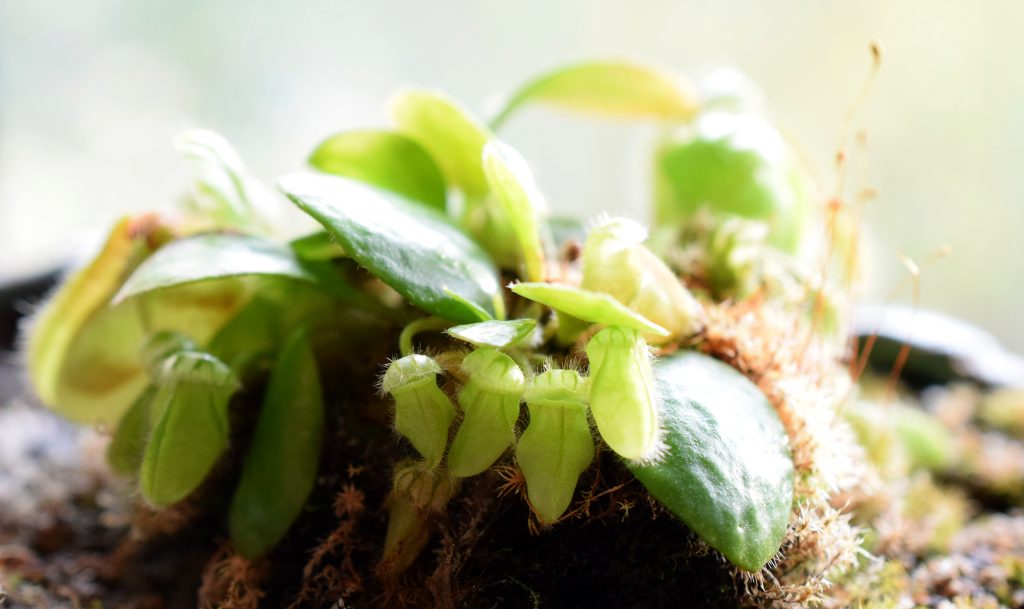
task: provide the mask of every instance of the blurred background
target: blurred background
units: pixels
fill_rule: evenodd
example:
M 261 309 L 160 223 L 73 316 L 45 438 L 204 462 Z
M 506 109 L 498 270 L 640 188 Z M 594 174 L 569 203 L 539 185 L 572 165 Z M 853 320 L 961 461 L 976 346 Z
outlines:
M 172 206 L 188 181 L 170 142 L 176 131 L 201 126 L 221 132 L 234 143 L 254 173 L 267 181 L 301 166 L 315 143 L 335 130 L 386 123 L 385 102 L 398 86 L 412 84 L 443 88 L 480 113 L 531 74 L 569 59 L 625 55 L 659 61 L 696 77 L 716 67 L 737 67 L 760 84 L 769 116 L 798 145 L 825 192 L 832 191 L 844 117 L 861 90 L 870 67 L 869 42 L 879 41 L 883 49 L 883 67 L 855 122 L 867 132 L 867 155 L 850 178 L 853 187 L 876 187 L 880 196 L 868 206 L 868 300 L 886 300 L 907 274 L 898 253 L 920 259 L 947 243 L 953 255 L 924 270 L 921 304 L 977 322 L 1014 350 L 1024 351 L 1024 237 L 1024 184 L 1019 167 L 1024 159 L 1024 35 L 1024 3 L 990 3 L 791 0 L 787 2 L 646 0 L 567 0 L 381 2 L 262 0 L 258 3 L 227 0 L 0 0 L 0 282 L 60 263 L 122 213 Z M 603 123 L 536 109 L 515 118 L 504 134 L 531 162 L 553 209 L 588 216 L 604 210 L 646 217 L 651 133 L 636 125 Z M 911 301 L 911 291 L 904 287 L 891 301 Z

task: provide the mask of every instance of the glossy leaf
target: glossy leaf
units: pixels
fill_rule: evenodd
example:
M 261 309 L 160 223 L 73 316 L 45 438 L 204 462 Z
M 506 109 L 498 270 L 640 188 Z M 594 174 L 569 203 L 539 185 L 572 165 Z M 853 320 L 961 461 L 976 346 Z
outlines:
M 536 320 L 528 318 L 503 321 L 487 321 L 452 327 L 445 331 L 450 335 L 478 347 L 489 347 L 501 349 L 516 346 L 529 341 L 534 335 L 537 325 Z
M 480 322 L 492 320 L 496 318 L 503 319 L 505 314 L 504 305 L 504 300 L 500 291 L 493 296 L 492 303 L 494 314 L 476 303 L 472 302 L 451 290 L 450 288 L 445 288 L 443 291 L 445 295 L 464 307 L 468 313 L 475 315 L 476 320 Z
M 579 63 L 556 68 L 529 81 L 512 94 L 491 123 L 495 130 L 521 107 L 533 103 L 549 104 L 570 110 L 599 115 L 629 118 L 651 117 L 669 120 L 687 120 L 696 112 L 697 102 L 687 83 L 676 75 L 651 65 L 622 60 Z
M 541 218 L 545 210 L 544 198 L 536 187 L 532 174 L 524 159 L 510 146 L 495 140 L 486 145 L 483 152 L 483 163 L 486 177 L 511 228 L 518 245 L 519 256 L 523 269 L 522 277 L 528 281 L 540 281 L 544 279 L 545 255 L 541 233 L 542 223 Z
M 322 391 L 315 357 L 306 332 L 300 331 L 293 334 L 281 349 L 270 378 L 253 438 L 229 512 L 229 527 L 232 542 L 244 557 L 257 558 L 278 543 L 298 516 L 315 485 L 323 434 L 324 410 Z
M 316 283 L 316 277 L 303 267 L 292 250 L 285 246 L 260 238 L 237 234 L 210 233 L 192 236 L 174 241 L 163 247 L 135 270 L 115 297 L 115 302 L 155 290 L 184 285 L 233 277 L 258 275 L 279 277 Z
M 182 500 L 201 484 L 228 444 L 228 402 L 238 387 L 236 378 L 227 366 L 209 354 L 193 351 L 183 351 L 168 358 L 156 383 L 158 387 L 154 400 L 151 416 L 155 422 L 141 465 L 140 487 L 145 498 L 156 506 L 166 506 Z
M 384 130 L 360 130 L 339 133 L 330 137 L 317 146 L 309 159 L 309 163 L 318 170 L 368 183 L 397 193 L 411 200 L 418 201 L 441 211 L 445 211 L 447 186 L 443 175 L 432 157 L 416 140 L 400 133 Z
M 645 465 L 630 464 L 630 469 L 656 499 L 729 560 L 744 570 L 757 571 L 778 552 L 786 531 L 793 502 L 793 467 L 785 431 L 773 407 L 755 385 L 731 367 L 706 355 L 692 352 L 681 352 L 658 360 L 653 370 L 661 400 L 661 411 L 667 452 L 659 462 Z
M 453 321 L 468 322 L 480 321 L 480 313 L 449 294 L 455 294 L 491 315 L 495 314 L 495 300 L 500 297 L 499 278 L 495 267 L 484 251 L 456 228 L 440 213 L 387 192 L 345 178 L 311 174 L 294 174 L 281 179 L 281 188 L 299 207 L 319 221 L 336 237 L 351 257 L 418 307 L 428 312 Z
M 412 89 L 401 92 L 392 99 L 390 109 L 392 118 L 399 130 L 412 138 L 425 148 L 439 165 L 448 182 L 457 186 L 469 197 L 482 197 L 488 193 L 488 185 L 482 166 L 482 155 L 484 146 L 491 137 L 490 130 L 457 102 L 443 93 L 421 89 Z
M 509 286 L 511 290 L 522 297 L 545 305 L 574 317 L 588 322 L 634 329 L 644 333 L 659 336 L 668 336 L 668 331 L 627 307 L 614 298 L 604 293 L 590 291 L 563 284 L 545 283 L 520 283 Z

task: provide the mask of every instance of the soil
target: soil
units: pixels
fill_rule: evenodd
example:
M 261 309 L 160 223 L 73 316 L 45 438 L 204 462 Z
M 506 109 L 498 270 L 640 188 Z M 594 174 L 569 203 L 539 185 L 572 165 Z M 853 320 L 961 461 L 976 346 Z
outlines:
M 748 582 L 688 529 L 657 506 L 613 457 L 599 454 L 598 465 L 583 476 L 572 512 L 554 527 L 540 530 L 519 494 L 523 487 L 513 467 L 499 468 L 464 482 L 445 511 L 432 519 L 433 535 L 412 567 L 397 578 L 384 577 L 378 569 L 393 467 L 412 453 L 388 428 L 389 407 L 356 383 L 341 378 L 328 389 L 328 402 L 335 405 L 317 487 L 300 519 L 273 554 L 254 564 L 234 554 L 227 543 L 222 516 L 244 447 L 254 409 L 245 406 L 261 393 L 256 383 L 233 402 L 233 450 L 203 487 L 185 503 L 155 514 L 134 495 L 129 484 L 110 475 L 104 461 L 105 436 L 97 430 L 77 428 L 33 404 L 23 384 L 21 365 L 9 351 L 0 354 L 0 607 L 185 609 L 195 607 L 439 607 L 727 608 L 752 603 Z M 940 481 L 969 495 L 976 517 L 952 537 L 945 553 L 908 544 L 926 521 L 907 519 L 889 541 L 889 549 L 858 577 L 839 583 L 826 606 L 842 607 L 855 602 L 866 607 L 951 606 L 1024 607 L 1024 515 L 1012 511 L 1020 497 L 986 498 L 982 475 Z M 353 379 L 371 378 L 387 354 L 365 351 L 365 365 L 340 374 Z

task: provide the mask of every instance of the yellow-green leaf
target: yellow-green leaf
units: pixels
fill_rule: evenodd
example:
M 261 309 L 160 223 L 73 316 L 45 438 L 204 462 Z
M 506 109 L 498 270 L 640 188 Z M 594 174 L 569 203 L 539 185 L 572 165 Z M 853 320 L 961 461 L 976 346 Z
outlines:
M 454 337 L 467 342 L 477 347 L 490 347 L 499 349 L 518 346 L 529 342 L 534 336 L 537 325 L 536 320 L 529 318 L 503 321 L 493 320 L 451 327 L 445 332 Z
M 229 528 L 233 543 L 244 556 L 255 559 L 277 544 L 300 513 L 315 484 L 323 435 L 324 413 L 322 391 L 315 357 L 305 330 L 300 329 L 292 335 L 281 349 L 271 375 L 254 435 L 229 512 Z
M 152 251 L 147 232 L 139 229 L 143 224 L 126 217 L 116 224 L 99 254 L 87 265 L 70 277 L 46 304 L 34 320 L 28 338 L 27 349 L 29 373 L 34 389 L 43 403 L 65 414 L 60 407 L 57 396 L 60 373 L 73 342 L 84 326 L 104 308 L 120 287 L 124 280 Z
M 457 186 L 469 197 L 480 197 L 487 194 L 488 186 L 482 166 L 482 154 L 484 146 L 492 136 L 487 127 L 453 99 L 441 92 L 423 89 L 410 89 L 401 92 L 394 97 L 390 105 L 391 116 L 398 129 L 412 138 L 425 148 L 439 165 L 448 182 Z
M 309 157 L 309 164 L 321 171 L 358 180 L 395 192 L 409 199 L 422 202 L 439 210 L 444 210 L 446 206 L 446 185 L 444 177 L 434 160 L 424 147 L 408 136 L 388 130 L 359 130 L 338 133 L 324 140 Z
M 545 255 L 541 231 L 545 205 L 543 197 L 536 187 L 532 174 L 525 161 L 515 149 L 494 139 L 486 145 L 483 152 L 483 162 L 486 178 L 497 199 L 518 244 L 519 256 L 522 266 L 522 277 L 528 281 L 540 281 L 544 279 L 545 269 Z
M 592 323 L 631 328 L 647 334 L 658 336 L 668 336 L 669 332 L 607 294 L 586 290 L 563 284 L 545 283 L 520 283 L 510 286 L 511 290 L 520 296 L 547 306 L 576 318 Z
M 689 84 L 678 75 L 653 65 L 624 60 L 610 60 L 579 63 L 557 68 L 530 80 L 511 95 L 490 124 L 496 129 L 521 107 L 533 103 L 549 104 L 584 113 L 625 118 L 645 118 L 650 117 L 668 120 L 687 120 L 696 113 L 697 102 Z

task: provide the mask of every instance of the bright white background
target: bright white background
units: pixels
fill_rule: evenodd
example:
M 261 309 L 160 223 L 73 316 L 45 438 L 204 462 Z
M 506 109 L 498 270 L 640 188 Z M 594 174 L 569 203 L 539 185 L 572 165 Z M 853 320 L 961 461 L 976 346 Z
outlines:
M 169 205 L 184 186 L 183 170 L 169 142 L 178 129 L 202 125 L 222 132 L 233 142 L 256 173 L 268 180 L 300 166 L 311 147 L 324 135 L 345 127 L 384 124 L 383 104 L 397 85 L 418 84 L 445 88 L 476 110 L 536 71 L 570 58 L 623 54 L 651 58 L 694 74 L 713 66 L 738 66 L 761 84 L 771 117 L 795 140 L 827 189 L 833 181 L 832 165 L 844 114 L 862 85 L 869 63 L 867 43 L 879 39 L 885 50 L 883 69 L 857 123 L 867 128 L 870 156 L 866 181 L 882 194 L 870 207 L 871 258 L 869 294 L 885 296 L 904 274 L 896 252 L 920 257 L 948 242 L 955 254 L 924 273 L 923 304 L 979 322 L 1017 350 L 1024 350 L 1024 87 L 1024 4 L 1015 2 L 844 1 L 516 0 L 374 2 L 269 0 L 0 0 L 0 279 L 29 272 L 64 258 L 82 235 L 103 227 L 120 213 Z M 506 137 L 529 157 L 554 208 L 588 214 L 607 209 L 644 217 L 645 129 L 583 121 L 537 110 L 514 120 Z

